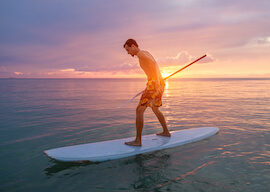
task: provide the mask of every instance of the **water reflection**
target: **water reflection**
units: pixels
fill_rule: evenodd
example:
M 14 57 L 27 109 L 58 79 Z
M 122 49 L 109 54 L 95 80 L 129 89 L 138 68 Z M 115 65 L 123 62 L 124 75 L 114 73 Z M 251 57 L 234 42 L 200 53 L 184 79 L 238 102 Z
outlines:
M 212 164 L 216 162 L 217 161 L 211 161 L 206 163 L 205 163 L 201 165 L 198 167 L 197 167 L 193 170 L 179 176 L 175 178 L 169 180 L 169 181 L 162 184 L 157 185 L 156 188 L 160 188 L 170 184 L 174 182 L 176 182 L 180 180 L 182 180 L 191 175 L 195 175 L 198 171 L 200 169 L 204 167 Z
M 165 84 L 165 89 L 163 95 L 163 96 L 168 97 L 169 95 L 169 83 L 170 85 L 169 81 L 166 81 Z
M 153 153 L 137 155 L 134 159 L 125 161 L 124 164 L 136 164 L 136 166 L 133 170 L 137 176 L 137 178 L 131 185 L 132 188 L 136 190 L 148 190 L 156 186 L 163 181 L 167 179 L 168 175 L 167 176 L 168 171 L 166 171 L 168 167 L 172 164 L 171 160 L 171 156 L 164 151 L 158 151 Z
M 106 171 L 112 168 L 117 169 L 121 169 L 123 166 L 126 167 L 130 164 L 133 168 L 133 172 L 139 178 L 131 184 L 133 189 L 149 189 L 149 187 L 157 185 L 166 178 L 166 169 L 172 164 L 171 162 L 170 155 L 165 152 L 167 151 L 157 151 L 152 153 L 144 154 L 136 155 L 136 156 L 118 160 L 101 162 L 82 162 L 78 163 L 72 162 L 62 162 L 54 160 L 50 160 L 49 162 L 51 166 L 45 168 L 44 172 L 47 178 L 52 178 L 56 176 L 59 177 L 71 177 L 87 170 L 92 170 L 90 175 L 95 174 L 96 170 L 102 171 L 100 170 Z M 93 169 L 89 167 L 94 166 Z M 82 171 L 79 169 L 83 167 Z
M 93 164 L 97 164 L 99 163 L 89 162 L 82 162 L 78 163 L 72 162 L 62 162 L 54 160 L 50 160 L 51 165 L 52 164 L 50 167 L 46 167 L 44 170 L 45 173 L 48 178 L 54 177 L 53 176 L 56 174 L 61 172 L 65 170 L 69 170 L 73 168 L 76 168 L 88 166 Z

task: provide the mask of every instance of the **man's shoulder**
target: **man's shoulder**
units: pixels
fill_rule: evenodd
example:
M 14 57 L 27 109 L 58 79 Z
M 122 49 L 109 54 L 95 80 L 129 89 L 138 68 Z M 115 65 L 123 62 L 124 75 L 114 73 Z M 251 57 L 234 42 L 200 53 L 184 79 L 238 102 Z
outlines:
M 139 59 L 148 60 L 153 60 L 153 58 L 151 54 L 147 51 L 142 50 L 137 54 L 139 55 L 137 55 Z
M 147 51 L 141 50 L 140 50 L 137 55 L 139 57 L 146 57 L 149 53 Z

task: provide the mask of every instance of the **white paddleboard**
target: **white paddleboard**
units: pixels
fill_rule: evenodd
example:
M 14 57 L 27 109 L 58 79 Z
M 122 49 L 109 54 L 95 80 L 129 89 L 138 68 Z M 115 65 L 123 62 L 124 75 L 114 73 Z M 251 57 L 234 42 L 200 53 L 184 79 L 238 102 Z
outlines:
M 134 137 L 93 143 L 77 145 L 58 148 L 47 150 L 43 152 L 48 156 L 53 159 L 66 162 L 81 161 L 99 162 L 109 160 L 118 159 L 135 155 L 159 150 L 173 147 L 182 145 L 204 139 L 216 134 L 219 130 L 219 128 L 213 127 L 204 127 L 200 128 L 196 128 L 170 132 L 172 137 L 157 136 L 156 134 L 146 135 L 142 137 L 142 147 L 130 146 L 123 144 L 127 141 L 131 141 L 134 140 Z

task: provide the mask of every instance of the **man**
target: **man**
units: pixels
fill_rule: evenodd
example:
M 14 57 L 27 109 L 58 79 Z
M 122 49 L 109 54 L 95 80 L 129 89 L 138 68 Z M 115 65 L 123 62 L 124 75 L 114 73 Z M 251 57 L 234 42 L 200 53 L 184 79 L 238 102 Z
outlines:
M 136 110 L 136 132 L 137 132 L 135 140 L 130 142 L 125 142 L 126 145 L 141 146 L 142 144 L 141 140 L 143 127 L 144 113 L 147 107 L 151 107 L 153 111 L 157 117 L 163 128 L 163 132 L 156 134 L 162 136 L 170 137 L 171 135 L 168 130 L 166 122 L 164 117 L 159 108 L 162 105 L 161 100 L 162 95 L 164 91 L 165 84 L 159 69 L 158 65 L 153 57 L 149 52 L 145 51 L 139 49 L 137 42 L 133 39 L 128 39 L 124 45 L 125 50 L 126 49 L 127 53 L 131 55 L 132 57 L 137 56 L 139 60 L 140 66 L 144 71 L 147 76 L 148 81 L 147 86 L 142 95 L 139 103 Z

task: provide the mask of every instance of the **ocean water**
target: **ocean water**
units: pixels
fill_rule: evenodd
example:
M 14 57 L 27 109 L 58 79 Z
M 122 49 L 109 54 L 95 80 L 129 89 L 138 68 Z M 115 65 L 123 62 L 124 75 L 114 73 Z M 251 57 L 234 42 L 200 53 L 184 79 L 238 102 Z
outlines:
M 128 100 L 134 95 L 144 89 L 146 81 L 142 79 L 0 79 L 0 175 L 0 191 L 17 192 L 55 191 L 78 192 L 150 191 L 221 192 L 235 191 L 252 192 L 265 192 L 270 190 L 270 79 L 171 79 L 167 81 L 161 109 L 167 120 L 169 130 L 181 130 L 189 128 L 212 126 L 221 128 L 219 134 L 198 142 L 169 149 L 101 163 L 65 163 L 52 160 L 43 154 L 43 150 L 70 145 L 102 141 L 135 136 L 135 109 L 138 102 L 138 98 L 128 105 L 121 109 L 115 109 Z M 145 112 L 145 124 L 143 134 L 151 134 L 163 130 L 150 108 Z

